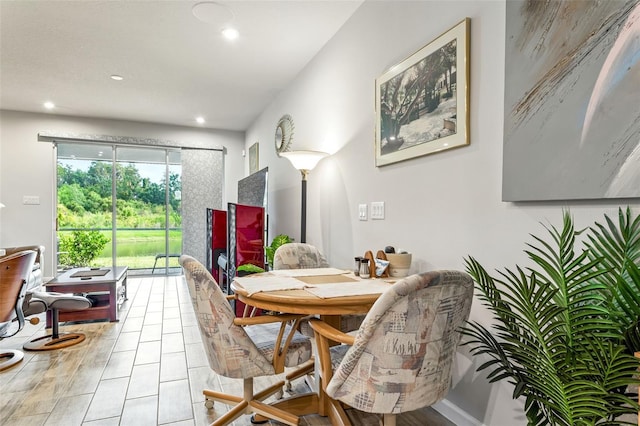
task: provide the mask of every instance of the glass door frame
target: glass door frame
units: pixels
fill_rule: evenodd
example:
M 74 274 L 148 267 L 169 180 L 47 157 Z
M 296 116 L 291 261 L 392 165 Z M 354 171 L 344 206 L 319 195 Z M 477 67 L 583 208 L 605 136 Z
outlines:
M 58 211 L 58 166 L 60 158 L 58 145 L 75 146 L 94 146 L 99 149 L 104 149 L 108 147 L 111 151 L 111 157 L 110 161 L 111 167 L 111 237 L 112 265 L 117 267 L 117 169 L 116 164 L 127 161 L 118 160 L 118 149 L 139 149 L 157 151 L 162 151 L 164 155 L 164 177 L 165 181 L 164 200 L 164 247 L 165 259 L 164 268 L 158 267 L 154 269 L 164 269 L 163 276 L 168 276 L 170 271 L 169 260 L 170 262 L 170 237 L 171 225 L 170 220 L 171 182 L 170 175 L 172 163 L 170 163 L 170 153 L 175 151 L 180 155 L 181 149 L 176 147 L 136 145 L 110 143 L 82 140 L 84 141 L 56 141 L 53 143 L 54 151 L 54 161 L 55 165 L 54 170 L 55 176 L 54 183 L 55 195 L 54 214 L 56 225 L 54 228 L 54 241 L 58 239 L 59 227 L 57 223 Z M 95 160 L 87 156 L 87 160 L 102 161 L 107 161 L 107 159 L 96 156 Z M 135 274 L 136 269 L 129 270 Z M 179 213 L 182 215 L 180 207 Z M 142 269 L 151 269 L 151 267 Z

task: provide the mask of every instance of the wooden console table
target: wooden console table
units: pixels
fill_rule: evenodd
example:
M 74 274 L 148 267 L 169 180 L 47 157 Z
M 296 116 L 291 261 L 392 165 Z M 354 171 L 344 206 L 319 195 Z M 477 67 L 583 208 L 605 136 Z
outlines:
M 76 311 L 59 311 L 59 321 L 80 321 L 96 319 L 107 319 L 112 322 L 118 321 L 118 308 L 127 298 L 127 265 L 108 268 L 100 268 L 101 271 L 107 270 L 107 274 L 91 276 L 93 270 L 89 268 L 75 268 L 67 271 L 45 284 L 46 291 L 64 293 L 85 294 L 89 296 L 93 303 L 92 307 L 84 310 Z M 51 327 L 51 311 L 48 310 L 46 320 L 46 327 Z

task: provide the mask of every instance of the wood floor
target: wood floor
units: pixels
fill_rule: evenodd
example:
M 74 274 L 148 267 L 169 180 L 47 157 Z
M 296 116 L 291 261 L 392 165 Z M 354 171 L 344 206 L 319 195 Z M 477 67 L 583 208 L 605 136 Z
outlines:
M 25 352 L 25 359 L 18 365 L 0 373 L 0 425 L 65 425 L 207 425 L 229 408 L 217 403 L 212 411 L 204 407 L 202 389 L 206 388 L 242 395 L 242 381 L 216 375 L 209 368 L 186 287 L 181 276 L 166 277 L 129 277 L 129 301 L 120 309 L 121 318 L 119 323 L 98 322 L 62 325 L 61 331 L 80 331 L 87 335 L 86 341 L 74 346 L 50 352 Z M 398 416 L 398 426 L 417 425 L 449 426 L 453 424 L 433 410 L 427 408 Z M 40 325 L 28 325 L 16 336 L 0 341 L 0 348 L 21 349 L 24 342 L 45 333 L 43 315 Z M 348 410 L 354 425 L 378 425 L 378 420 L 375 416 Z M 315 415 L 302 417 L 300 425 L 330 425 L 326 418 Z M 255 388 L 259 389 L 271 383 L 271 378 L 257 378 Z M 303 380 L 295 381 L 294 392 L 308 392 Z M 234 425 L 250 425 L 249 416 L 242 416 Z

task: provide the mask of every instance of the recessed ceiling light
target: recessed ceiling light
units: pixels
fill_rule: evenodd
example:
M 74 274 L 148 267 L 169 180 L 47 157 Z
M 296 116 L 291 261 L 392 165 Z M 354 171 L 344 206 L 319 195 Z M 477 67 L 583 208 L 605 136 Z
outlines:
M 232 11 L 228 6 L 211 1 L 204 1 L 196 4 L 192 7 L 192 12 L 195 17 L 202 22 L 220 27 L 227 23 L 231 22 L 234 18 L 234 15 Z
M 52 109 L 56 106 L 55 105 L 53 102 L 47 101 L 48 102 L 44 102 L 44 104 L 43 104 L 46 109 Z
M 239 36 L 239 31 L 234 28 L 229 27 L 222 30 L 222 35 L 228 40 L 234 40 L 238 38 Z
M 110 76 L 111 79 L 117 81 L 122 81 L 124 78 L 122 76 L 114 74 Z
M 196 122 L 200 124 L 204 124 L 205 123 L 205 119 L 202 117 L 197 117 L 196 120 Z

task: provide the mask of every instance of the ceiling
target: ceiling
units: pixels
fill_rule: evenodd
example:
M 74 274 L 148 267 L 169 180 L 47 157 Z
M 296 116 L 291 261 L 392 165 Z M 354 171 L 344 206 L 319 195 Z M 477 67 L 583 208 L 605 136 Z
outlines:
M 99 1 L 95 0 L 57 1 L 46 0 L 20 1 L 0 0 L 0 109 L 128 120 L 244 131 L 333 36 L 364 0 L 225 1 L 199 7 L 196 13 L 207 22 L 197 18 L 192 10 L 197 1 L 177 0 L 151 1 Z M 220 31 L 230 24 L 240 31 L 239 38 L 230 42 L 221 36 Z M 43 106 L 46 100 L 57 105 L 48 112 Z M 114 81 L 109 77 L 114 74 L 124 77 L 123 81 Z M 197 115 L 206 119 L 204 124 L 195 123 Z

